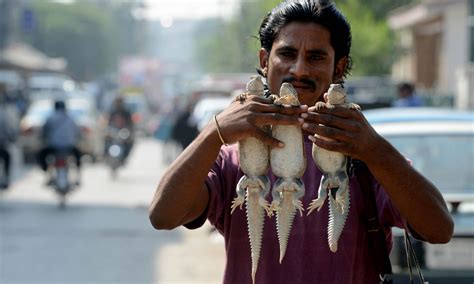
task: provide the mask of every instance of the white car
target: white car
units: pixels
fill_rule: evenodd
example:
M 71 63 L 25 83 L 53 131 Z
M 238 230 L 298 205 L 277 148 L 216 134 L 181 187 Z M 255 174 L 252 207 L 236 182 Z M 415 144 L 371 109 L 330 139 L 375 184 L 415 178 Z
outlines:
M 198 101 L 195 106 L 192 113 L 191 117 L 191 121 L 196 124 L 199 131 L 201 131 L 207 123 L 211 120 L 213 116 L 219 113 L 229 106 L 232 101 L 232 97 L 210 97 L 204 98 Z
M 456 271 L 462 271 L 470 280 L 474 279 L 474 112 L 437 108 L 384 108 L 364 111 L 365 116 L 377 132 L 383 136 L 404 155 L 413 162 L 413 166 L 433 183 L 441 192 L 449 206 L 455 222 L 454 236 L 450 243 L 441 245 L 435 245 L 419 242 L 415 242 L 419 259 L 423 267 L 428 271 L 435 271 L 440 275 L 446 275 Z M 406 263 L 403 246 L 403 239 L 398 231 L 394 230 L 396 238 L 392 256 L 394 266 L 405 267 Z
M 79 148 L 81 152 L 92 157 L 94 159 L 101 155 L 103 151 L 103 143 L 101 131 L 99 127 L 97 110 L 90 100 L 82 98 L 69 98 L 65 100 L 67 110 L 82 130 L 82 138 L 79 144 Z M 50 99 L 41 99 L 33 102 L 30 106 L 27 112 L 20 122 L 20 127 L 21 131 L 18 141 L 26 161 L 31 161 L 43 146 L 40 136 L 41 129 L 49 115 L 53 112 L 54 106 L 54 100 Z

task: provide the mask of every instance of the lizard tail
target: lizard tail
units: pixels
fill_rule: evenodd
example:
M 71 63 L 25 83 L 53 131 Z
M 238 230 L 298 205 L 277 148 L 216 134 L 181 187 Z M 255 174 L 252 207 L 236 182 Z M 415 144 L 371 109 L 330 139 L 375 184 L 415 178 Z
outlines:
M 337 206 L 336 201 L 332 196 L 329 196 L 329 211 L 328 234 L 328 241 L 329 247 L 332 252 L 336 252 L 338 247 L 338 241 L 341 235 L 344 228 L 345 224 L 349 211 L 350 204 L 349 195 L 349 191 L 344 197 L 346 204 L 346 209 L 342 213 L 338 210 Z
M 280 208 L 277 213 L 277 232 L 279 241 L 280 251 L 280 257 L 279 262 L 281 263 L 284 257 L 286 250 L 288 241 L 292 226 L 294 218 L 296 214 L 297 210 L 294 205 L 291 195 L 287 195 L 285 194 L 282 199 Z
M 258 266 L 261 248 L 265 211 L 263 207 L 259 203 L 260 194 L 257 192 L 248 190 L 247 195 L 247 200 L 246 204 L 247 216 L 247 221 L 250 244 L 251 253 L 252 269 L 252 282 L 255 283 L 255 277 Z

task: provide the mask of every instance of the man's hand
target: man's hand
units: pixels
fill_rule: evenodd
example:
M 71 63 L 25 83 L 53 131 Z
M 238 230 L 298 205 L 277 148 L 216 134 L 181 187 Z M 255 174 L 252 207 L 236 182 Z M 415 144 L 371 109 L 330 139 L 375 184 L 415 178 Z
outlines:
M 273 104 L 271 99 L 248 95 L 245 100 L 232 102 L 230 106 L 217 116 L 221 132 L 224 139 L 227 143 L 231 144 L 248 137 L 254 137 L 273 147 L 278 147 L 281 142 L 274 138 L 269 134 L 260 128 L 265 125 L 296 125 L 301 124 L 303 120 L 299 118 L 299 114 L 306 112 L 308 108 L 306 105 L 297 107 L 287 106 L 277 106 Z
M 299 114 L 304 119 L 303 130 L 310 134 L 310 140 L 320 147 L 332 151 L 337 151 L 356 159 L 364 160 L 368 159 L 372 149 L 377 146 L 381 138 L 367 121 L 361 112 L 356 110 L 340 106 L 336 106 L 333 108 L 322 108 L 318 110 L 313 106 L 308 109 L 308 112 Z M 324 137 L 329 139 L 316 138 L 314 134 Z

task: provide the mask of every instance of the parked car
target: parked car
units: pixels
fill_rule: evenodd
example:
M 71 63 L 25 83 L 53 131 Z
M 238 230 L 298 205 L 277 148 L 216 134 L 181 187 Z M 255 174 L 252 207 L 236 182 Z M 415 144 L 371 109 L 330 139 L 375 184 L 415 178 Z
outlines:
M 474 279 L 474 112 L 437 108 L 384 108 L 364 111 L 365 116 L 378 133 L 382 135 L 404 155 L 413 162 L 414 167 L 438 187 L 448 204 L 455 222 L 454 238 L 447 244 L 435 245 L 415 241 L 414 245 L 421 265 L 428 273 L 432 272 L 438 274 L 432 278 L 450 275 L 460 281 L 470 280 Z M 402 271 L 406 266 L 402 230 L 394 230 L 395 242 L 391 257 L 395 268 Z M 448 281 L 439 283 L 462 283 Z
M 190 120 L 195 123 L 199 131 L 201 131 L 207 123 L 211 120 L 213 116 L 224 110 L 227 106 L 228 107 L 232 100 L 232 97 L 228 96 L 224 97 L 208 97 L 200 99 L 196 104 L 194 108 Z
M 2 83 L 6 85 L 7 91 L 13 90 L 20 89 L 23 87 L 23 79 L 20 74 L 16 71 L 12 70 L 0 69 L 0 83 Z
M 98 116 L 95 106 L 90 100 L 82 98 L 67 98 L 66 105 L 68 111 L 76 122 L 81 127 L 82 133 L 82 138 L 79 144 L 79 148 L 84 154 L 88 155 L 94 160 L 102 154 L 103 150 L 102 130 L 97 122 Z M 20 123 L 21 132 L 19 138 L 19 144 L 26 161 L 32 161 L 43 145 L 40 136 L 41 129 L 49 115 L 53 112 L 54 106 L 54 99 L 41 99 L 33 101 Z
M 62 91 L 71 91 L 76 88 L 76 84 L 72 78 L 67 75 L 62 73 L 46 72 L 32 72 L 28 77 L 27 82 L 28 88 L 32 91 L 43 91 L 47 90 Z
M 388 107 L 390 106 L 392 101 L 397 97 L 397 83 L 388 77 L 380 76 L 364 76 L 362 77 L 352 77 L 345 81 L 344 85 L 347 95 L 349 101 L 359 104 L 364 109 L 368 109 Z

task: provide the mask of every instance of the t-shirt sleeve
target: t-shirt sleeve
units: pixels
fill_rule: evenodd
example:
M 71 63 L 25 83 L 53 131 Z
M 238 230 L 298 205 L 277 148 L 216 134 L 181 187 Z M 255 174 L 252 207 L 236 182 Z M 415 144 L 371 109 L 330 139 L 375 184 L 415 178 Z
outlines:
M 232 198 L 229 195 L 231 184 L 235 185 L 236 175 L 238 171 L 237 164 L 237 154 L 233 149 L 234 145 L 222 147 L 216 160 L 211 168 L 205 181 L 206 186 L 209 192 L 209 197 L 208 206 L 201 216 L 183 226 L 189 229 L 195 229 L 201 227 L 207 219 L 218 231 L 223 232 L 223 228 L 224 218 L 230 203 L 229 198 Z

